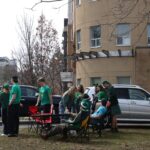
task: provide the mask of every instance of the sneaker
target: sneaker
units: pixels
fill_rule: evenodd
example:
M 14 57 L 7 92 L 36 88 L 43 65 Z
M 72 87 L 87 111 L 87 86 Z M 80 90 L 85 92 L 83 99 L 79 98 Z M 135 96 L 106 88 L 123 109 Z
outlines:
M 8 137 L 17 137 L 19 135 L 15 134 L 8 134 Z
M 1 136 L 7 136 L 7 135 L 2 133 Z

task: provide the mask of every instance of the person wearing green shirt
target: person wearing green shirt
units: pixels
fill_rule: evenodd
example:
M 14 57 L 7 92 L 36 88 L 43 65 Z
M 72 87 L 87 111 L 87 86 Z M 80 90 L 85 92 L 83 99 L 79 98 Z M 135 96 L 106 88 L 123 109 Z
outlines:
M 112 124 L 112 132 L 118 132 L 117 123 L 117 116 L 121 114 L 121 111 L 117 97 L 117 96 L 116 92 L 114 88 L 108 81 L 104 81 L 103 84 L 103 85 L 106 89 L 108 97 L 108 101 L 106 106 L 110 108 L 111 115 L 112 121 L 111 126 Z M 109 107 L 108 105 L 109 103 Z
M 96 103 L 96 108 L 95 106 L 96 109 L 99 108 L 100 104 L 101 106 L 101 101 L 103 100 L 107 101 L 108 99 L 108 97 L 106 91 L 103 87 L 104 86 L 100 85 L 98 86 L 99 90 L 99 91 L 96 95 L 98 101 Z
M 3 134 L 0 135 L 3 136 L 4 136 L 8 134 L 8 121 L 7 123 L 8 118 L 7 115 L 8 111 L 6 110 L 8 110 L 9 96 L 9 85 L 8 84 L 4 84 L 2 88 L 2 91 L 0 93 L 0 97 L 1 109 L 2 107 L 1 112 L 2 116 L 3 130 Z
M 17 76 L 13 76 L 11 80 L 12 86 L 12 87 L 10 91 L 9 101 L 8 108 L 8 137 L 13 137 L 18 136 L 19 130 L 19 111 L 20 107 L 21 93 L 21 89 L 18 83 L 18 78 Z
M 77 91 L 75 93 L 75 101 L 74 99 L 75 107 L 75 111 L 77 114 L 80 110 L 80 106 L 81 100 L 83 96 L 84 92 L 84 88 L 83 85 L 79 85 L 77 88 Z
M 38 99 L 37 100 L 36 106 L 38 106 L 40 102 L 41 110 L 42 111 L 44 112 L 42 113 L 47 113 L 52 112 L 53 108 L 53 104 L 52 93 L 52 88 L 51 88 L 47 85 L 46 84 L 45 79 L 43 78 L 39 78 L 38 81 L 39 86 L 40 86 Z

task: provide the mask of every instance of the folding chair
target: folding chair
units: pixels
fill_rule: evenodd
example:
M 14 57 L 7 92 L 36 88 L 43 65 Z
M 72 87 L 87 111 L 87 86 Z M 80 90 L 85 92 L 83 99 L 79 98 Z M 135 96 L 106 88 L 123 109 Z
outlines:
M 48 132 L 51 128 L 53 126 L 51 126 L 53 121 L 52 116 L 50 116 L 45 118 L 41 120 L 40 121 L 40 130 L 39 135 L 44 139 L 48 138 L 47 137 Z M 54 114 L 53 113 L 53 109 L 51 109 L 50 115 Z
M 81 139 L 81 143 L 84 137 L 85 138 L 86 138 L 88 142 L 89 140 L 89 128 L 90 116 L 89 114 L 86 118 L 81 121 L 81 123 L 80 127 L 74 127 L 74 124 L 73 123 L 69 123 L 68 126 L 67 132 L 68 131 L 72 131 L 72 130 L 76 131 L 77 135 L 76 137 Z
M 94 119 L 98 122 L 93 124 L 93 122 L 91 122 L 92 128 L 94 133 L 95 129 L 96 130 L 98 135 L 99 135 L 100 138 L 102 135 L 102 130 L 106 128 L 110 127 L 111 119 L 110 113 L 111 112 L 107 111 L 108 112 L 99 119 Z
M 29 116 L 28 133 L 29 132 L 34 131 L 32 132 L 38 133 L 39 124 L 40 122 L 40 118 L 38 117 L 34 117 L 32 116 L 39 113 L 38 108 L 38 106 L 29 106 L 28 110 Z

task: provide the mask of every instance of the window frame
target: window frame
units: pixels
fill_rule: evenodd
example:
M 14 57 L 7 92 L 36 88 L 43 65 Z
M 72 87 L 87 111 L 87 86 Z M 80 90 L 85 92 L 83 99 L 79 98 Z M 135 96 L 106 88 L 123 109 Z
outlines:
M 76 31 L 76 50 L 80 50 L 81 49 L 81 30 L 80 29 Z M 80 37 L 78 38 L 78 37 Z M 79 35 L 79 36 L 78 35 Z
M 120 23 L 116 25 L 116 46 L 131 46 L 131 35 L 130 24 L 128 23 Z M 127 33 L 122 33 L 126 35 L 122 35 L 120 34 L 119 36 L 118 32 L 118 28 L 119 26 L 123 26 L 124 25 L 128 25 L 129 29 L 129 30 L 125 32 L 128 32 L 128 36 L 127 37 Z M 125 38 L 128 38 L 129 39 L 129 43 L 128 44 L 124 44 L 124 42 L 123 42 Z M 118 38 L 122 38 L 122 44 L 118 44 Z
M 150 35 L 148 33 L 150 33 L 150 24 L 147 24 L 147 41 L 147 45 L 150 46 Z
M 81 4 L 81 0 L 76 0 L 76 6 L 80 6 Z
M 117 84 L 131 84 L 131 76 L 117 76 L 117 80 Z M 118 80 L 119 82 L 119 78 L 129 78 L 129 83 L 119 83 Z
M 101 47 L 101 26 L 99 25 L 94 25 L 96 26 L 91 26 L 90 29 L 90 47 L 93 48 L 97 48 Z M 99 32 L 100 37 L 96 38 L 92 37 L 92 32 L 93 30 L 91 29 L 95 28 L 98 27 L 99 27 L 100 31 L 99 29 L 100 33 Z M 92 42 L 93 40 L 95 44 L 96 43 L 93 47 Z M 97 44 L 98 42 L 99 40 L 99 45 Z
M 144 90 L 140 89 L 128 88 L 129 98 L 131 100 L 144 101 L 149 101 L 149 97 L 148 92 L 147 94 Z M 146 99 L 131 99 L 130 92 L 130 90 L 135 90 L 143 92 L 146 96 Z
M 90 86 L 94 86 L 94 84 L 100 84 L 102 79 L 103 78 L 96 76 L 98 77 L 90 77 Z M 91 81 L 95 79 L 98 79 L 99 81 L 99 83 L 94 83 Z

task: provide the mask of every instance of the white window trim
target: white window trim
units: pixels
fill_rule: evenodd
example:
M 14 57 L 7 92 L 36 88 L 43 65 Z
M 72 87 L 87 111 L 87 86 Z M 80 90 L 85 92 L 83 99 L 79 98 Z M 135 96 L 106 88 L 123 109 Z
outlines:
M 124 35 L 120 37 L 123 37 L 121 38 L 128 37 L 130 40 L 129 44 L 118 44 L 117 41 L 118 36 L 119 37 L 117 33 L 116 36 L 116 46 L 121 46 L 119 47 L 124 46 L 131 46 L 131 32 L 129 32 L 129 36 Z M 119 25 L 119 24 L 118 23 L 118 25 Z M 121 24 L 120 23 L 120 25 L 121 25 Z M 122 25 L 123 25 L 123 24 L 122 23 Z M 129 25 L 129 24 L 128 23 L 128 25 Z
M 98 38 L 91 38 L 91 28 L 93 27 L 97 27 L 95 26 L 91 26 L 90 29 L 90 48 L 100 48 L 101 46 L 101 38 L 102 40 L 101 36 Z M 92 42 L 94 39 L 95 41 L 99 40 L 100 45 L 92 46 Z M 100 27 L 100 33 L 101 31 L 101 26 L 100 25 L 96 25 Z
M 80 50 L 81 48 L 81 41 L 80 41 L 78 42 L 77 43 L 77 49 L 75 50 Z
M 148 36 L 148 25 L 149 27 L 149 31 L 150 29 L 150 24 L 147 24 L 147 45 L 150 46 L 150 43 L 148 43 L 148 38 L 150 38 L 150 36 Z
M 101 42 L 101 38 L 94 38 L 96 39 L 92 38 L 94 39 L 90 39 L 91 48 L 97 48 L 101 47 L 101 44 L 100 45 L 92 46 L 92 41 L 98 41 L 99 39 L 100 44 Z
M 77 0 L 76 1 L 76 5 L 77 7 L 81 5 L 81 0 L 78 0 L 78 2 L 77 4 Z
M 81 48 L 81 42 L 82 44 L 81 39 L 81 30 L 77 30 L 76 33 L 76 39 L 77 43 L 76 41 L 76 50 L 80 50 Z M 78 33 L 80 33 L 80 41 L 77 41 L 77 32 Z M 79 45 L 79 46 L 78 47 L 78 45 Z

